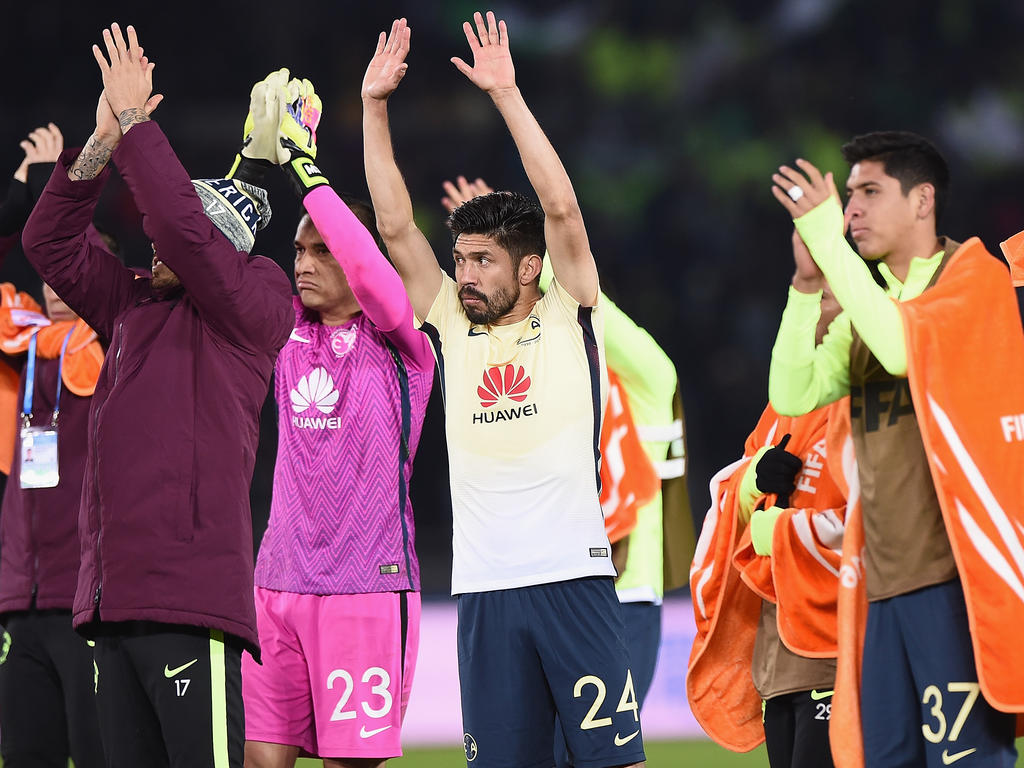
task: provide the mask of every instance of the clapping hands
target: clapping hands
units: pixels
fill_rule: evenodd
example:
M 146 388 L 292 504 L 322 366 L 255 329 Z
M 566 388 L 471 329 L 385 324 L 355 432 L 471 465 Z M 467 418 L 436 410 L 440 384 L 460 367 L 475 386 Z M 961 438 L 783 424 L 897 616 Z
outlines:
M 103 55 L 98 45 L 92 45 L 92 51 L 101 72 L 104 88 L 97 111 L 97 134 L 109 137 L 115 136 L 111 123 L 102 112 L 104 103 L 118 123 L 117 139 L 139 122 L 145 122 L 164 98 L 161 94 L 152 95 L 152 76 L 155 64 L 144 55 L 144 50 L 139 44 L 135 29 L 130 24 L 126 29 L 128 37 L 127 44 L 118 24 L 114 23 L 102 33 L 107 56 Z

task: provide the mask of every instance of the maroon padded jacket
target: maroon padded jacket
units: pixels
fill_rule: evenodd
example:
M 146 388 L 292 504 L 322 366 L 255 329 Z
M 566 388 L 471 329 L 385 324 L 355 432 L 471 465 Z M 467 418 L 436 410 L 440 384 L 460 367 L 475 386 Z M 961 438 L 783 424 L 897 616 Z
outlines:
M 72 608 L 79 565 L 78 518 L 83 476 L 85 472 L 90 398 L 77 396 L 64 387 L 61 394 L 58 432 L 59 484 L 52 488 L 24 489 L 20 487 L 20 437 L 16 436 L 14 457 L 4 493 L 0 524 L 0 613 L 28 610 L 33 606 L 40 610 Z M 32 425 L 48 426 L 53 411 L 59 367 L 59 360 L 37 358 L 36 365 Z M 25 375 L 24 356 L 9 361 L 20 368 L 21 380 L 18 400 L 19 408 L 24 398 Z
M 206 216 L 188 176 L 155 121 L 134 125 L 112 155 L 143 216 L 143 227 L 164 263 L 180 278 L 181 288 L 161 292 L 87 239 L 85 233 L 109 169 L 90 181 L 70 181 L 66 175 L 79 150 L 64 151 L 23 232 L 23 247 L 30 262 L 61 298 L 111 344 L 91 403 L 88 453 L 80 513 L 81 562 L 74 605 L 74 624 L 144 620 L 219 629 L 241 638 L 251 651 L 258 653 L 253 594 L 253 550 L 248 490 L 254 466 L 260 413 L 278 353 L 293 327 L 290 281 L 272 260 L 237 251 Z
M 27 610 L 34 606 L 41 610 L 71 610 L 75 594 L 79 563 L 78 513 L 87 452 L 89 398 L 76 395 L 64 387 L 61 395 L 58 446 L 60 480 L 56 488 L 22 489 L 20 485 L 20 434 L 15 435 L 14 454 L 0 512 L 0 614 Z M 32 425 L 42 426 L 51 422 L 60 367 L 58 360 L 38 357 L 36 363 Z M 0 264 L 20 243 L 20 231 L 31 210 L 31 199 L 28 188 L 23 185 L 19 191 L 26 202 L 16 233 L 0 238 Z M 17 404 L 23 404 L 27 354 L 2 359 L 21 375 Z M 30 184 L 37 168 L 46 174 L 38 182 L 37 195 L 45 184 L 53 163 L 30 165 Z M 94 241 L 100 242 L 95 230 L 89 229 Z

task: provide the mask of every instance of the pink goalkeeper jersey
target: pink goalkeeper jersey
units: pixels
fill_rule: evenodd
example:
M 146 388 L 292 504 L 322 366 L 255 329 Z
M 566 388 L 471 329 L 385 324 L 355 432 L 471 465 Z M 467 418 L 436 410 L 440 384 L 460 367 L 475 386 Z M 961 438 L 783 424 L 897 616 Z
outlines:
M 400 279 L 377 248 L 371 236 L 330 188 L 323 185 L 307 195 L 303 203 L 327 246 L 340 263 L 363 312 L 344 326 L 325 326 L 295 298 L 296 326 L 276 361 L 275 378 L 279 436 L 270 519 L 257 557 L 255 585 L 274 590 L 308 594 L 349 594 L 419 589 L 419 569 L 414 547 L 414 523 L 408 492 L 414 455 L 433 378 L 433 357 L 426 336 L 414 329 L 412 311 Z

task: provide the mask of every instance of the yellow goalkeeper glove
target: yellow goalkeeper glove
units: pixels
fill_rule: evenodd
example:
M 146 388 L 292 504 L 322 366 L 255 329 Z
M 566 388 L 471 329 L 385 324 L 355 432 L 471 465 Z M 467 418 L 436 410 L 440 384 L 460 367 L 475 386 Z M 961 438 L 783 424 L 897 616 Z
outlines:
M 306 79 L 292 82 L 297 90 L 297 97 L 286 105 L 285 113 L 279 125 L 278 136 L 278 160 L 298 195 L 303 198 L 311 189 L 329 183 L 314 161 L 317 153 L 316 132 L 322 113 L 322 103 L 311 82 Z
M 251 90 L 249 110 L 243 128 L 243 143 L 227 176 L 260 186 L 267 168 L 280 162 L 278 150 L 278 131 L 283 119 L 287 118 L 286 105 L 298 96 L 298 80 L 289 80 L 289 69 L 283 68 L 269 74 L 265 79 L 256 83 Z

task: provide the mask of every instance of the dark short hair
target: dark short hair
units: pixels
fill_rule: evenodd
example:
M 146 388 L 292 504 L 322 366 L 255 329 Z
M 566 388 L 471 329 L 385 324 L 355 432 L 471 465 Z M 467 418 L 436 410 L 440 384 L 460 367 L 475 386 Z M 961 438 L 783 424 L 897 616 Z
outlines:
M 358 220 L 367 230 L 374 240 L 381 253 L 387 255 L 384 243 L 376 225 L 376 216 L 371 204 L 353 195 L 338 192 L 339 199 L 351 210 Z M 303 205 L 300 210 L 300 220 L 310 215 Z
M 940 220 L 944 212 L 950 182 L 948 165 L 942 155 L 930 141 L 915 133 L 904 131 L 879 131 L 858 136 L 842 146 L 843 158 L 851 165 L 867 160 L 880 162 L 886 174 L 898 180 L 903 194 L 907 195 L 912 188 L 923 183 L 931 183 L 935 190 L 935 207 L 936 221 Z
M 463 203 L 449 215 L 446 224 L 455 240 L 462 234 L 479 234 L 491 237 L 511 255 L 513 271 L 517 271 L 521 260 L 530 253 L 543 257 L 546 250 L 544 234 L 544 212 L 537 202 L 521 194 L 508 191 L 498 191 L 476 197 Z

